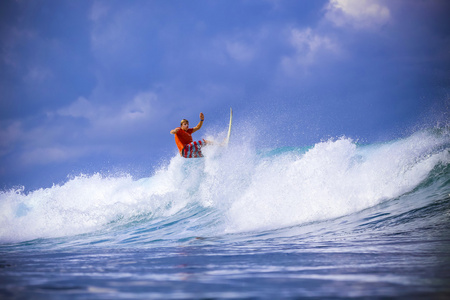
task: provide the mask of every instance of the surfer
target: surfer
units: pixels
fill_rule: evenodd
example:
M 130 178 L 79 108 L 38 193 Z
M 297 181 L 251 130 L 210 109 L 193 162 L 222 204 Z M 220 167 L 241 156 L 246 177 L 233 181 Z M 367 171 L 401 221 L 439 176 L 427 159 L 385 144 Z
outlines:
M 200 112 L 200 121 L 195 128 L 189 128 L 189 121 L 185 119 L 181 120 L 180 126 L 170 131 L 170 133 L 175 135 L 175 141 L 178 148 L 180 152 L 180 155 L 186 158 L 191 158 L 204 157 L 201 151 L 201 147 L 209 143 L 209 142 L 203 139 L 198 141 L 193 141 L 192 134 L 197 131 L 202 127 L 204 120 L 204 114 Z

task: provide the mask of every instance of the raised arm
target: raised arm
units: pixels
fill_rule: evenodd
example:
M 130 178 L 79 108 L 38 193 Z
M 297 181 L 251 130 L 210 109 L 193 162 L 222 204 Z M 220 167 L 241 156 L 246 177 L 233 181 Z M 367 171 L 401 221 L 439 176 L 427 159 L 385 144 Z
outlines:
M 197 126 L 193 128 L 193 132 L 195 132 L 199 130 L 202 126 L 204 119 L 204 114 L 202 113 L 200 113 L 200 121 L 197 125 Z
M 176 128 L 170 131 L 171 134 L 175 134 L 180 130 L 179 126 L 178 128 Z

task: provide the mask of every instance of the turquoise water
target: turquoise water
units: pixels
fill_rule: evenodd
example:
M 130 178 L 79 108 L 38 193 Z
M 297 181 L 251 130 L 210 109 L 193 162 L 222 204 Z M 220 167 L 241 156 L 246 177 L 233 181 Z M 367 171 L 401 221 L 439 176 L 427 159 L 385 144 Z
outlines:
M 307 148 L 258 149 L 246 144 L 230 145 L 229 149 L 205 148 L 205 159 L 190 160 L 174 157 L 150 177 L 137 179 L 127 175 L 112 177 L 99 174 L 78 176 L 61 185 L 25 192 L 21 189 L 4 191 L 0 195 L 0 297 L 9 299 L 116 298 L 134 299 L 271 298 L 298 298 L 309 297 L 342 298 L 363 297 L 444 298 L 450 296 L 450 137 L 448 127 L 417 132 L 409 137 L 381 144 L 360 145 L 346 138 L 325 141 Z

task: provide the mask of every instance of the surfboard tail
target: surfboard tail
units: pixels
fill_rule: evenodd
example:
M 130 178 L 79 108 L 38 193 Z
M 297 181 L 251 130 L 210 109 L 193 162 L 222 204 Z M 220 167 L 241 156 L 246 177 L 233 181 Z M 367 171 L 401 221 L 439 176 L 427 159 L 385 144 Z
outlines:
M 225 140 L 224 141 L 224 145 L 228 145 L 230 139 L 231 133 L 232 124 L 233 114 L 232 108 L 230 106 L 230 118 L 228 130 L 227 136 Z

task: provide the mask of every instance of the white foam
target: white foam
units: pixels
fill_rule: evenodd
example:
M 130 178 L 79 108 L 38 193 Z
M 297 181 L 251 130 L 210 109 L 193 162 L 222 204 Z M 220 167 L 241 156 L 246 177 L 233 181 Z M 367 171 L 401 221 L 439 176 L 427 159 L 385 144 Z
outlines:
M 0 242 L 12 242 L 42 238 L 68 236 L 95 231 L 103 228 L 113 221 L 121 220 L 128 222 L 140 216 L 148 218 L 166 218 L 174 215 L 189 206 L 196 205 L 215 211 L 217 219 L 213 228 L 197 224 L 203 234 L 213 234 L 271 229 L 339 217 L 373 206 L 387 199 L 391 199 L 410 191 L 426 178 L 430 171 L 440 162 L 448 163 L 450 159 L 448 149 L 449 140 L 448 135 L 438 136 L 423 131 L 408 138 L 385 144 L 358 147 L 351 139 L 343 138 L 319 143 L 306 152 L 288 151 L 275 155 L 261 155 L 250 145 L 244 143 L 233 145 L 226 149 L 218 147 L 204 147 L 205 159 L 184 159 L 178 156 L 151 177 L 135 180 L 130 176 L 108 177 L 99 174 L 75 177 L 64 184 L 34 191 L 26 194 L 21 191 L 0 192 Z
M 25 194 L 20 191 L 9 191 L 0 193 L 0 241 L 5 242 L 21 241 L 40 238 L 68 236 L 95 231 L 102 228 L 108 223 L 122 219 L 126 221 L 141 215 L 166 216 L 174 214 L 185 206 L 184 198 L 172 193 L 178 188 L 173 184 L 177 181 L 170 177 L 175 173 L 170 171 L 156 174 L 152 177 L 135 181 L 130 176 L 112 177 L 105 177 L 99 174 L 88 176 L 77 176 L 61 186 L 57 185 L 50 188 L 41 189 Z
M 440 162 L 449 163 L 449 150 L 433 151 L 449 142 L 448 138 L 436 138 L 426 133 L 419 133 L 410 138 L 383 145 L 359 147 L 350 139 L 342 138 L 338 140 L 319 143 L 304 154 L 295 157 L 290 153 L 258 162 L 249 187 L 243 191 L 242 196 L 232 204 L 227 214 L 228 218 L 226 232 L 235 232 L 272 229 L 343 216 L 375 205 L 387 199 L 393 199 L 411 190 L 424 180 L 432 169 Z

